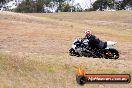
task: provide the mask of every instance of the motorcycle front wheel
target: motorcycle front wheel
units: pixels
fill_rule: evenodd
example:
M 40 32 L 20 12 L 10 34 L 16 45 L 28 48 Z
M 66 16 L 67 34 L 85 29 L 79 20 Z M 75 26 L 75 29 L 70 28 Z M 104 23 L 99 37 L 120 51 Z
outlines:
M 72 56 L 76 56 L 76 53 L 74 49 L 72 47 L 69 51 L 69 55 Z

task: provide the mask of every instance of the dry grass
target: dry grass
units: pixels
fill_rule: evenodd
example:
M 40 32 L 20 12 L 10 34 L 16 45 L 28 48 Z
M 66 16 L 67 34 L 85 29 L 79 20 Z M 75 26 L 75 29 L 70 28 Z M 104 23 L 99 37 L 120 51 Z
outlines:
M 73 68 L 69 68 L 68 65 L 64 64 L 65 65 L 61 65 L 46 63 L 39 62 L 32 60 L 30 60 L 24 57 L 22 58 L 15 56 L 11 56 L 3 54 L 1 54 L 0 57 L 0 61 L 1 69 L 0 67 L 1 73 L 0 75 L 1 79 L 0 86 L 4 88 L 20 88 L 27 87 L 25 88 L 33 87 L 31 88 L 42 87 L 48 87 L 56 85 L 61 84 L 61 86 L 63 86 L 62 83 L 66 81 L 65 74 L 67 73 L 71 73 L 71 71 L 69 71 Z M 63 70 L 64 72 L 61 71 Z
M 0 54 L 0 72 L 1 70 L 0 77 L 1 79 L 0 84 L 0 88 L 24 88 L 22 87 L 29 88 L 78 88 L 82 86 L 77 85 L 75 79 L 76 72 L 76 68 L 80 67 L 80 65 L 87 70 L 88 73 L 127 73 L 132 75 L 132 62 L 131 58 L 132 52 L 132 19 L 132 11 L 119 11 L 115 12 L 94 12 L 72 13 L 56 13 L 42 14 L 34 13 L 25 14 L 6 12 L 0 12 L 0 52 L 3 54 Z M 71 46 L 72 41 L 77 37 L 83 37 L 85 28 L 89 28 L 100 38 L 105 41 L 110 40 L 117 41 L 118 43 L 115 47 L 119 50 L 121 54 L 119 60 L 109 60 L 94 58 L 76 57 L 72 57 L 68 55 L 68 51 Z M 117 84 L 113 85 L 107 84 L 100 84 L 102 85 L 96 84 L 84 85 L 83 88 L 116 88 L 120 86 L 120 88 L 131 88 L 132 84 L 125 84 L 121 86 Z
M 82 68 L 85 68 L 89 74 L 94 73 L 99 74 L 97 73 L 103 74 L 101 73 L 112 74 L 125 73 L 129 74 L 128 73 L 132 75 L 132 71 L 131 68 L 132 66 L 129 61 L 122 61 L 110 60 L 92 59 L 91 57 L 89 61 L 87 58 L 79 58 L 72 57 L 65 55 L 63 57 L 61 56 L 56 56 L 52 55 L 46 56 L 30 55 L 30 57 L 24 56 L 22 57 L 13 55 L 5 54 L 1 54 L 0 57 L 0 64 L 1 68 L 0 69 L 1 73 L 0 75 L 1 79 L 0 84 L 1 88 L 23 88 L 23 87 L 27 88 L 31 87 L 32 88 L 41 88 L 39 87 L 46 88 L 70 88 L 68 87 L 74 88 L 78 88 L 82 86 L 77 85 L 75 80 L 75 76 L 77 71 L 77 69 L 82 63 Z M 87 85 L 83 86 L 83 88 L 87 88 L 89 86 L 90 88 L 95 87 L 95 88 L 99 86 L 110 87 L 117 87 L 118 85 L 119 84 L 112 85 L 104 84 L 98 85 L 100 84 L 97 84 L 93 85 Z M 120 88 L 127 87 L 125 88 L 130 88 L 131 85 L 129 84 L 125 84 Z M 57 61 L 57 59 L 64 59 L 62 60 Z M 77 63 L 78 59 L 82 59 L 78 61 Z M 53 61 L 56 60 L 57 62 Z

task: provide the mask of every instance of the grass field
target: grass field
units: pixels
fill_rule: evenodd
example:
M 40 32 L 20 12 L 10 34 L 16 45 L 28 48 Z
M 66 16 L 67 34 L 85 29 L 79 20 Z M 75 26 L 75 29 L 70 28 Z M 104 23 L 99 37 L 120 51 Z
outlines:
M 111 74 L 123 73 L 132 74 L 132 57 L 131 59 L 132 51 L 132 11 L 118 11 L 114 12 L 93 12 L 71 13 L 24 13 L 0 12 L 0 71 L 0 88 L 59 88 L 120 88 L 132 88 L 132 83 L 128 84 L 90 84 L 82 86 L 77 84 L 75 78 L 77 69 L 81 66 L 86 69 L 88 73 L 104 73 L 108 74 L 113 73 Z M 109 60 L 96 58 L 74 57 L 69 56 L 68 51 L 70 49 L 71 45 L 75 38 L 84 37 L 84 33 L 85 29 L 89 29 L 101 39 L 105 41 L 110 40 L 118 42 L 115 47 L 119 50 L 120 54 L 120 58 L 117 60 Z

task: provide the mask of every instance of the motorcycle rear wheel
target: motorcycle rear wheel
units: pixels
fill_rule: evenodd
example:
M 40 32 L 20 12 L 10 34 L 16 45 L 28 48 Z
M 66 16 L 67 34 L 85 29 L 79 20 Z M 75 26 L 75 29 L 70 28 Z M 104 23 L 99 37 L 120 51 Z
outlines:
M 115 49 L 111 49 L 107 50 L 107 52 L 105 52 L 104 58 L 107 59 L 118 59 L 119 57 L 119 52 Z

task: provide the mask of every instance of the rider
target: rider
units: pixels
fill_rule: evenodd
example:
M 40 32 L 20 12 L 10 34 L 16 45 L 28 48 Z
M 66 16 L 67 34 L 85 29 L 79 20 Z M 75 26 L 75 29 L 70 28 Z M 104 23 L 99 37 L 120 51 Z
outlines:
M 94 35 L 92 33 L 90 30 L 86 30 L 85 33 L 85 39 L 86 37 L 89 41 L 89 47 L 93 49 L 97 48 L 98 50 L 100 48 L 101 49 L 105 48 L 107 44 L 105 44 L 107 43 L 102 41 Z

